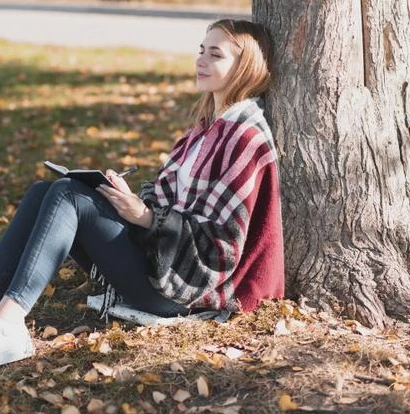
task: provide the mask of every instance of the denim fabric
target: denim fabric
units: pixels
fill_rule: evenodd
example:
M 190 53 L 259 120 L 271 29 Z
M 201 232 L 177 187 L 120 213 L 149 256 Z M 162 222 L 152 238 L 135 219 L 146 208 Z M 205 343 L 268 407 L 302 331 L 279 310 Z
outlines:
M 186 308 L 162 296 L 156 291 L 148 280 L 149 268 L 144 252 L 129 239 L 129 223 L 122 219 L 108 201 L 95 190 L 76 180 L 64 178 L 51 182 L 37 182 L 31 187 L 22 200 L 16 214 L 0 242 L 0 297 L 6 295 L 12 298 L 29 313 L 46 286 L 54 277 L 62 263 L 68 255 L 72 256 L 87 273 L 94 262 L 108 282 L 130 303 L 140 310 L 164 316 L 172 316 L 189 313 Z

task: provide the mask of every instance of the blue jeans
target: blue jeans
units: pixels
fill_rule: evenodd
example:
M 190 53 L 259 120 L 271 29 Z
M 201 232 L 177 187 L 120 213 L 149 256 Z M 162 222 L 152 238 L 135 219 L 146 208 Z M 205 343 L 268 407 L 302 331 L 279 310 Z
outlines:
M 89 272 L 94 262 L 105 278 L 127 302 L 133 304 L 137 309 L 163 316 L 184 315 L 188 313 L 187 308 L 162 296 L 156 291 L 148 280 L 149 268 L 145 255 L 139 246 L 132 243 L 128 235 L 129 223 L 120 217 L 115 210 L 105 198 L 92 188 L 76 180 L 64 178 L 51 182 L 36 182 L 24 196 L 16 214 L 0 242 L 0 298 L 6 295 L 16 301 L 27 313 L 31 310 L 46 286 L 53 278 L 68 255 L 74 258 L 85 271 Z

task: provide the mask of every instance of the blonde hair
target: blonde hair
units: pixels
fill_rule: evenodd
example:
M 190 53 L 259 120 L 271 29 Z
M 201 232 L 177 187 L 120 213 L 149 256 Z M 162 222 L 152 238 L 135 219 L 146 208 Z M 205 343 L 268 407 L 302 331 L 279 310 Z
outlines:
M 223 111 L 235 103 L 248 98 L 262 95 L 267 89 L 270 83 L 272 76 L 271 63 L 272 65 L 272 42 L 268 32 L 263 25 L 244 20 L 223 19 L 214 22 L 208 27 L 207 32 L 216 28 L 221 29 L 239 50 L 239 63 L 232 77 L 223 99 L 222 107 Z M 215 110 L 212 92 L 204 92 L 191 113 L 192 124 L 197 125 L 202 122 L 207 129 L 212 122 Z

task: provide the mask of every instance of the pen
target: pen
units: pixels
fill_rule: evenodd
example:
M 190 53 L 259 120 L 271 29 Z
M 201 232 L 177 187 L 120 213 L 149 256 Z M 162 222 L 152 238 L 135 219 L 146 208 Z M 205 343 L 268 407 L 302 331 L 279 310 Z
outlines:
M 123 177 L 130 174 L 134 173 L 138 168 L 137 166 L 133 166 L 133 167 L 118 174 L 116 175 L 119 177 Z

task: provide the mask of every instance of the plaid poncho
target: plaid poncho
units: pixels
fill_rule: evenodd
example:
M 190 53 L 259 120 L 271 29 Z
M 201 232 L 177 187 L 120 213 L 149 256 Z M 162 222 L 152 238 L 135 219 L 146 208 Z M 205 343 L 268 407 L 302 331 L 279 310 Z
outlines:
M 133 239 L 145 249 L 152 268 L 151 282 L 163 295 L 191 308 L 224 309 L 231 311 L 256 309 L 261 299 L 282 297 L 284 290 L 283 248 L 277 158 L 270 129 L 263 115 L 262 98 L 252 98 L 233 105 L 215 121 L 208 130 L 198 127 L 188 132 L 176 145 L 154 182 L 145 183 L 140 194 L 145 203 L 154 210 L 154 220 L 149 230 L 134 226 L 131 232 Z M 201 137 L 205 137 L 190 174 L 192 181 L 189 188 L 177 193 L 176 172 L 184 161 L 190 149 Z

